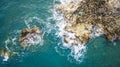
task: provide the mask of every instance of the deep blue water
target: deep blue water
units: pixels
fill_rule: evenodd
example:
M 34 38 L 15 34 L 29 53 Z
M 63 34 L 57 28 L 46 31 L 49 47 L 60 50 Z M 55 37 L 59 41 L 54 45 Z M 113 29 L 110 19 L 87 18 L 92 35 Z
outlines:
M 99 37 L 92 39 L 88 42 L 86 46 L 87 48 L 84 58 L 81 63 L 76 62 L 76 61 L 71 58 L 71 60 L 68 60 L 68 57 L 67 57 L 70 51 L 69 49 L 63 49 L 59 48 L 58 43 L 61 43 L 61 38 L 56 36 L 57 29 L 55 26 L 56 21 L 53 19 L 53 15 L 54 5 L 55 5 L 53 0 L 0 0 L 0 49 L 4 48 L 5 42 L 8 38 L 9 39 L 12 41 L 8 44 L 13 46 L 11 46 L 10 47 L 11 51 L 16 51 L 20 53 L 20 54 L 21 55 L 10 58 L 7 62 L 3 62 L 1 58 L 0 61 L 0 67 L 120 67 L 120 41 L 116 41 L 116 45 L 115 46 L 112 42 L 108 41 L 103 37 Z M 36 26 L 40 27 L 43 33 L 43 46 L 37 46 L 28 50 L 22 50 L 18 41 L 18 38 L 21 30 L 25 28 L 33 27 Z M 58 47 L 59 51 L 56 51 L 55 47 Z M 11 40 L 15 38 L 16 38 L 15 40 Z M 63 54 L 65 55 L 61 55 L 61 53 Z M 71 61 L 73 62 L 70 62 Z

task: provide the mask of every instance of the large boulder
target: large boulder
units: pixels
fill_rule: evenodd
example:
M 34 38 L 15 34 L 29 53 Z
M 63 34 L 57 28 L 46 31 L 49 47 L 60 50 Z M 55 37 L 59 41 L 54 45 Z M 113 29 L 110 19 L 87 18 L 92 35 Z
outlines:
M 31 45 L 37 44 L 40 43 L 35 41 L 41 40 L 41 33 L 39 28 L 38 27 L 34 27 L 30 29 L 23 29 L 21 32 L 19 39 L 19 41 L 22 47 L 24 47 L 24 48 Z

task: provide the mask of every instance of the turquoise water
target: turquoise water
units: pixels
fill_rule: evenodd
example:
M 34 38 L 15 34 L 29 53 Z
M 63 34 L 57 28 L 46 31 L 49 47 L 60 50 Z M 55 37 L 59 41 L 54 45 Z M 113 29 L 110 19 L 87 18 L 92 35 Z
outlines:
M 0 49 L 4 48 L 4 45 L 7 44 L 11 47 L 10 50 L 15 52 L 15 51 L 19 53 L 19 55 L 12 57 L 6 62 L 3 62 L 1 57 L 0 59 L 0 67 L 120 67 L 120 41 L 116 41 L 116 45 L 113 45 L 115 44 L 111 42 L 106 40 L 103 36 L 92 39 L 87 43 L 86 48 L 86 52 L 84 53 L 84 57 L 81 57 L 81 62 L 77 61 L 72 57 L 69 57 L 69 55 L 71 51 L 70 49 L 64 48 L 62 46 L 63 43 L 61 41 L 62 38 L 57 36 L 56 33 L 58 32 L 58 28 L 56 26 L 56 22 L 53 16 L 54 10 L 54 5 L 55 5 L 53 0 L 1 0 L 0 3 Z M 36 26 L 40 27 L 42 32 L 43 32 L 43 39 L 42 46 L 36 46 L 27 50 L 22 49 L 19 45 L 18 38 L 21 30 L 25 28 L 31 28 L 33 27 Z M 8 43 L 4 42 L 9 39 L 10 39 L 10 42 Z

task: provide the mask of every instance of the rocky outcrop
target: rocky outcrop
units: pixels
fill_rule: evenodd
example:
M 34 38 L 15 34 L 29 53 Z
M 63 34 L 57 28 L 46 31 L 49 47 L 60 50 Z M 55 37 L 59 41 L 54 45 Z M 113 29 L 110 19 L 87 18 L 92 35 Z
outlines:
M 28 46 L 33 45 L 37 42 L 34 41 L 41 39 L 41 33 L 39 28 L 37 27 L 33 27 L 35 28 L 27 29 L 23 29 L 21 32 L 19 39 L 19 41 L 22 47 L 24 47 L 24 48 Z
M 30 29 L 23 29 L 20 34 L 19 40 L 20 44 L 21 47 L 26 48 L 31 45 L 35 45 L 40 43 L 41 41 L 41 32 L 39 28 L 38 27 L 34 27 Z M 17 45 L 15 47 L 15 43 L 14 45 L 12 44 L 10 39 L 8 38 L 5 42 L 4 48 L 1 48 L 0 51 L 0 59 L 1 57 L 3 61 L 7 61 L 11 58 L 19 55 L 21 53 L 17 51 L 19 50 L 21 51 L 23 50 L 18 48 L 20 47 Z
M 7 61 L 9 58 L 11 54 L 12 53 L 8 50 L 2 49 L 4 50 L 0 50 L 0 55 L 3 59 L 3 61 Z
M 106 39 L 113 40 L 120 40 L 120 4 L 119 6 L 120 2 L 119 0 L 114 0 L 116 1 L 112 0 L 69 0 L 69 2 L 65 4 L 60 4 L 55 7 L 63 14 L 63 16 L 68 24 L 72 24 L 70 25 L 72 26 L 66 25 L 65 30 L 69 32 L 71 32 L 75 34 L 76 40 L 74 41 L 77 41 L 81 43 L 84 43 L 90 39 L 92 35 L 90 34 L 95 34 L 95 35 L 99 34 L 103 34 L 108 38 Z M 65 40 L 68 41 L 71 39 L 65 37 Z

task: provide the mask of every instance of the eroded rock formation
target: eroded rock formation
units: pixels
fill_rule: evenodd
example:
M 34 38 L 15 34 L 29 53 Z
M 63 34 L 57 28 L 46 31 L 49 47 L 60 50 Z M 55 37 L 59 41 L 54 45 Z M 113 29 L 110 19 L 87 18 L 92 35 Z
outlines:
M 24 48 L 28 46 L 36 44 L 36 42 L 34 41 L 42 39 L 41 38 L 41 33 L 39 28 L 37 27 L 33 27 L 35 28 L 27 29 L 23 29 L 21 32 L 20 36 L 19 41 L 22 47 L 24 47 Z
M 91 34 L 98 33 L 95 35 L 99 34 L 103 34 L 110 40 L 120 40 L 120 1 L 118 0 L 113 1 L 115 0 L 69 0 L 69 2 L 65 4 L 60 4 L 55 7 L 63 14 L 63 16 L 68 24 L 68 25 L 66 25 L 65 29 L 66 31 L 74 33 L 74 34 L 76 38 L 77 39 L 71 39 L 73 38 L 66 37 L 68 35 L 65 35 L 65 39 L 67 41 L 74 40 L 81 43 L 85 43 L 87 41 L 91 38 Z M 72 25 L 69 25 L 70 23 Z

